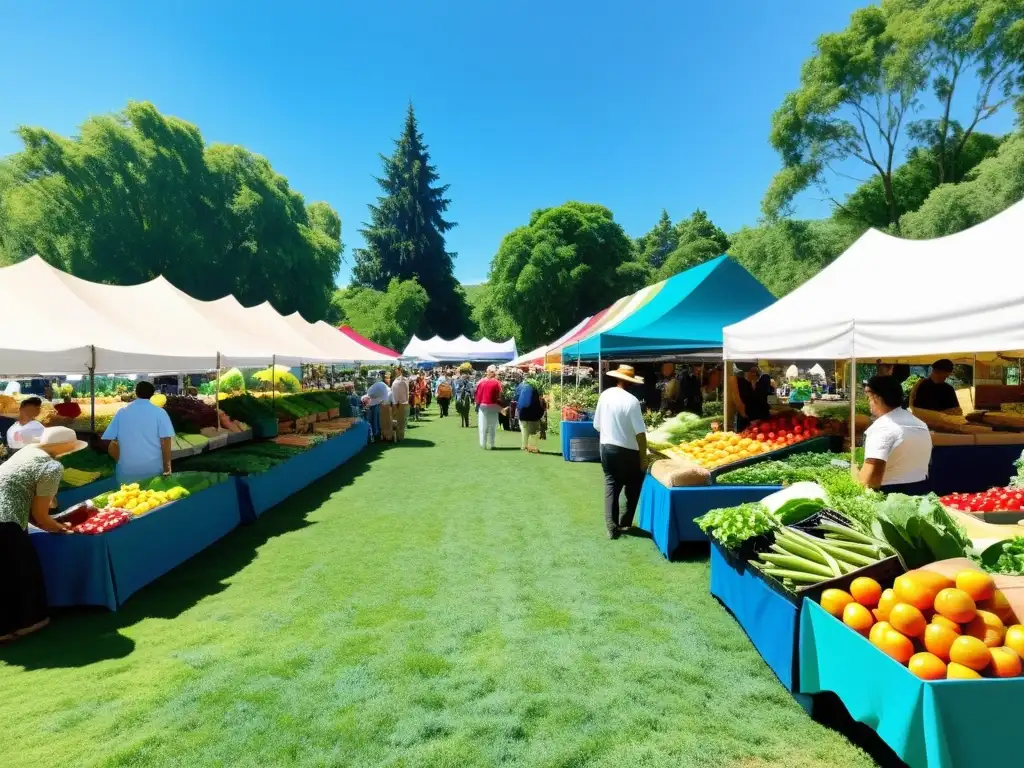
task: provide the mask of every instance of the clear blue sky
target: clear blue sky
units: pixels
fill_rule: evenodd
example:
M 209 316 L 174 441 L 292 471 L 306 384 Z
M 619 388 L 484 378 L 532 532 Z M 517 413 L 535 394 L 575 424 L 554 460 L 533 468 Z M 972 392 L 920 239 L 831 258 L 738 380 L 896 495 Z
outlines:
M 675 219 L 703 207 L 726 232 L 757 221 L 761 196 L 779 163 L 767 142 L 771 112 L 798 82 L 799 68 L 820 33 L 841 29 L 861 0 L 731 0 L 709 4 L 670 0 L 538 0 L 332 1 L 128 2 L 5 3 L 0 11 L 0 156 L 20 148 L 12 129 L 26 123 L 71 134 L 88 115 L 119 110 L 129 99 L 153 101 L 161 111 L 197 123 L 207 141 L 237 143 L 266 156 L 308 201 L 326 200 L 341 213 L 346 251 L 340 282 L 345 283 L 368 203 L 376 197 L 379 152 L 390 152 L 410 98 L 453 203 L 449 216 L 459 223 L 447 242 L 459 254 L 455 273 L 465 283 L 481 281 L 504 233 L 526 222 L 531 210 L 575 199 L 603 203 L 634 237 L 650 228 L 664 206 Z M 805 216 L 827 215 L 827 205 L 805 194 L 798 213 Z

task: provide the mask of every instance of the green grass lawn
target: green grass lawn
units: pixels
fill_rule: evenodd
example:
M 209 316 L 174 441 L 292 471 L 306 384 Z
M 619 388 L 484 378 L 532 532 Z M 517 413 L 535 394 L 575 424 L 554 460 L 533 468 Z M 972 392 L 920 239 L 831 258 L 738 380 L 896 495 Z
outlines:
M 518 435 L 499 434 L 499 451 L 485 452 L 476 446 L 476 430 L 463 430 L 455 418 L 416 424 L 404 446 L 370 447 L 352 462 L 131 598 L 118 614 L 90 610 L 61 613 L 45 633 L 0 650 L 4 766 L 314 766 L 716 766 L 740 768 L 873 766 L 871 758 L 834 731 L 812 721 L 785 692 L 727 612 L 708 593 L 707 559 L 670 563 L 643 537 L 609 541 L 604 537 L 599 466 L 564 463 L 551 439 L 540 457 L 518 452 Z

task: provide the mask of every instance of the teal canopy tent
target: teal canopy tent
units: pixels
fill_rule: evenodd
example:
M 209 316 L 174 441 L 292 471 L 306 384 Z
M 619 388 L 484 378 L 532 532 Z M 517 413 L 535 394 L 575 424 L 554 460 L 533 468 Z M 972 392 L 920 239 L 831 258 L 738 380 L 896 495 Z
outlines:
M 660 285 L 649 301 L 621 318 L 618 322 L 576 343 L 566 344 L 561 351 L 563 361 L 650 357 L 661 356 L 669 357 L 703 350 L 720 349 L 723 343 L 723 328 L 756 313 L 775 302 L 776 298 L 745 269 L 727 255 L 723 255 L 673 276 Z

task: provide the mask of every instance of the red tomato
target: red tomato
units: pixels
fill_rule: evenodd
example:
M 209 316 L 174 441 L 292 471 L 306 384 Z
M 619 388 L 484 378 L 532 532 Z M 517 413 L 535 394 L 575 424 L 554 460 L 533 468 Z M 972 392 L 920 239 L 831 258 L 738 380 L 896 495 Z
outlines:
M 756 437 L 756 441 L 763 442 L 767 439 L 764 433 L 758 433 Z
M 767 438 L 770 441 L 774 441 L 776 438 L 776 433 L 773 431 L 768 433 Z
M 801 425 L 796 425 L 793 429 L 793 433 L 798 435 L 802 433 L 803 429 Z

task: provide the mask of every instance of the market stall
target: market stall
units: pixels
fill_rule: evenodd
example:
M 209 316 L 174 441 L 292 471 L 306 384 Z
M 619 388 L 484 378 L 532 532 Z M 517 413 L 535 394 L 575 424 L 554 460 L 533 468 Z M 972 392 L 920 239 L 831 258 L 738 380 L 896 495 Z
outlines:
M 437 336 L 424 340 L 414 335 L 402 354 L 402 358 L 413 359 L 428 359 L 444 363 L 460 363 L 464 362 L 479 363 L 506 363 L 516 358 L 517 354 L 515 340 L 511 338 L 504 342 L 495 342 L 485 338 L 475 342 L 462 335 L 452 340 L 447 340 Z
M 128 522 L 101 533 L 72 535 L 68 536 L 31 530 L 31 539 L 41 559 L 50 604 L 54 606 L 94 605 L 116 610 L 135 592 L 213 544 L 238 526 L 240 518 L 237 488 L 233 478 L 210 476 L 213 485 L 134 517 Z M 168 482 L 177 482 L 173 474 Z

